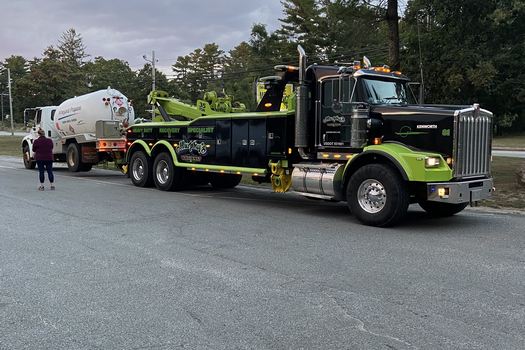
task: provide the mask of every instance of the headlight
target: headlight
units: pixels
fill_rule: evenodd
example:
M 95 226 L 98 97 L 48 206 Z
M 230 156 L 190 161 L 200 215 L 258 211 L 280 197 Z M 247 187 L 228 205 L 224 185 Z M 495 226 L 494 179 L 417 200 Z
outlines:
M 440 163 L 440 158 L 438 157 L 426 157 L 425 160 L 425 167 L 430 168 L 439 167 Z

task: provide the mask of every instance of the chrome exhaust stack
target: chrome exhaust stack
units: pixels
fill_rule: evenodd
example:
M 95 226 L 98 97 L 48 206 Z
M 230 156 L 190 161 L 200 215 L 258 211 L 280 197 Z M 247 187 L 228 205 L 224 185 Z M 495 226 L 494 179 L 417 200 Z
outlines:
M 303 48 L 299 44 L 297 48 L 299 55 L 299 85 L 296 89 L 296 100 L 295 133 L 295 145 L 298 149 L 299 153 L 303 159 L 309 159 L 309 157 L 306 153 L 303 148 L 308 147 L 308 87 L 305 82 L 306 58 L 306 54 Z

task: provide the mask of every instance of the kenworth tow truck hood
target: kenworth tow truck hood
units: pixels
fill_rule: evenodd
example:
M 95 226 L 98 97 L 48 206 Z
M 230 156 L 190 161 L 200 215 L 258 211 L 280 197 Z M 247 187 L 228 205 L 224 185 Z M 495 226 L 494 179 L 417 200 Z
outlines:
M 437 152 L 448 156 L 452 155 L 453 149 L 454 116 L 455 110 L 469 107 L 467 106 L 458 106 L 450 107 L 432 106 L 408 105 L 399 106 L 391 105 L 389 106 L 371 106 L 371 117 L 379 119 L 383 121 L 383 142 L 388 141 L 396 141 L 421 150 Z
M 490 173 L 490 162 L 492 139 L 492 113 L 479 108 L 478 104 L 470 106 L 422 105 L 381 105 L 371 106 L 371 117 L 382 120 L 383 124 L 382 130 L 383 142 L 392 141 L 399 142 L 419 150 L 442 153 L 444 160 L 451 156 L 455 177 L 472 177 Z

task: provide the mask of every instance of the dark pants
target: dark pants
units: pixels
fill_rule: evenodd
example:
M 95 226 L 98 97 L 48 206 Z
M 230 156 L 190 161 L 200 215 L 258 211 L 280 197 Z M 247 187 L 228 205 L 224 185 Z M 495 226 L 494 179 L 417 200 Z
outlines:
M 37 160 L 36 162 L 38 167 L 40 183 L 43 184 L 45 180 L 44 170 L 45 171 L 47 171 L 49 181 L 52 183 L 54 182 L 53 168 L 52 167 L 53 161 L 49 160 Z

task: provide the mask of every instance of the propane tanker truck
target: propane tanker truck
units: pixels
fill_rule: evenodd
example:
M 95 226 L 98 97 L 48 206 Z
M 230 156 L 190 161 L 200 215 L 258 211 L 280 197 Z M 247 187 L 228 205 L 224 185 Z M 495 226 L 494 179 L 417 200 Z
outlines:
M 160 191 L 179 190 L 194 182 L 209 182 L 214 188 L 233 188 L 240 182 L 242 174 L 251 174 L 255 180 L 271 182 L 274 191 L 281 192 L 292 190 L 307 197 L 331 201 L 346 201 L 351 212 L 362 223 L 375 226 L 391 226 L 403 218 L 410 203 L 418 203 L 428 213 L 439 216 L 448 216 L 460 212 L 468 205 L 489 197 L 494 189 L 490 169 L 493 114 L 476 104 L 469 106 L 418 105 L 408 84 L 410 80 L 399 71 L 392 71 L 386 66 L 373 67 L 367 58 L 347 66 L 307 64 L 307 56 L 299 45 L 299 66 L 275 66 L 276 75 L 262 78 L 267 89 L 255 112 L 204 116 L 178 115 L 178 120 L 135 125 L 127 129 L 127 158 L 130 178 L 134 185 L 143 187 L 154 184 Z M 296 87 L 295 111 L 279 111 L 286 83 L 293 83 Z
M 24 120 L 27 124 L 33 115 L 32 127 L 29 134 L 22 139 L 22 148 L 24 164 L 27 169 L 34 169 L 35 163 L 32 148 L 33 141 L 39 136 L 37 133 L 39 128 L 43 129 L 47 137 L 53 140 L 54 145 L 53 152 L 55 161 L 66 162 L 69 170 L 74 172 L 83 171 L 89 171 L 93 165 L 105 160 L 114 161 L 119 165 L 124 163 L 126 148 L 125 127 L 134 122 L 134 110 L 127 98 L 117 90 L 109 88 L 68 99 L 58 106 L 52 106 L 29 108 L 24 111 Z

